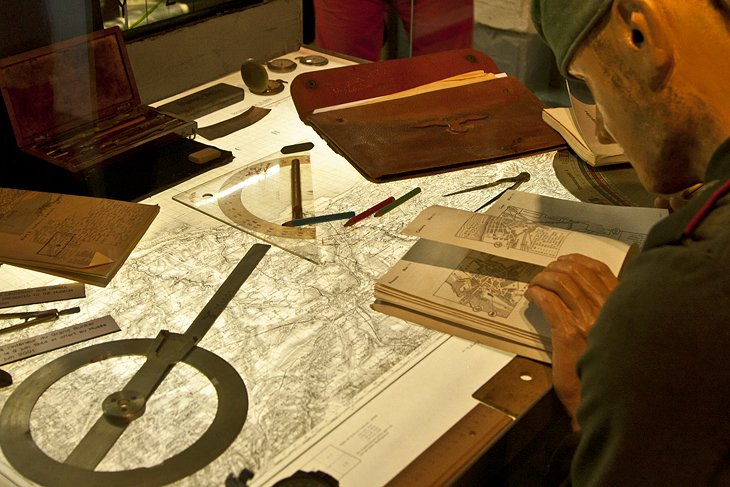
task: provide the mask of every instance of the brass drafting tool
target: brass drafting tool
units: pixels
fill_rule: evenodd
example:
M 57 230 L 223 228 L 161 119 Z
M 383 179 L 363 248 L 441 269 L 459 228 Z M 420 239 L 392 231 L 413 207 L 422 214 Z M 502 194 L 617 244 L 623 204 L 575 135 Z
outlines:
M 101 485 L 109 486 L 164 485 L 183 478 L 202 468 L 223 453 L 239 434 L 244 424 L 248 408 L 248 397 L 245 385 L 237 371 L 225 360 L 197 345 L 269 249 L 268 245 L 254 244 L 183 334 L 161 330 L 156 338 L 119 340 L 95 345 L 72 352 L 49 363 L 25 379 L 7 400 L 0 416 L 0 445 L 6 458 L 18 472 L 38 484 L 53 486 Z M 218 402 L 216 414 L 208 429 L 189 447 L 154 466 L 115 471 L 94 471 L 132 421 L 142 416 L 150 397 L 178 362 L 183 362 L 197 369 L 207 377 L 216 390 Z M 69 374 L 93 362 L 128 355 L 146 356 L 146 361 L 122 389 L 107 396 L 101 404 L 101 415 L 65 460 L 61 462 L 48 456 L 33 440 L 30 421 L 33 408 L 46 390 Z
M 20 319 L 24 320 L 23 322 L 0 329 L 0 334 L 2 334 L 18 330 L 38 324 L 55 320 L 64 315 L 80 312 L 80 307 L 73 307 L 61 311 L 54 309 L 27 312 L 5 313 L 0 314 L 0 319 Z
M 291 191 L 292 213 L 292 220 L 297 220 L 303 218 L 303 216 L 301 182 L 301 168 L 299 159 L 297 157 L 291 161 Z
M 517 175 L 512 177 L 503 178 L 484 184 L 464 189 L 443 195 L 443 197 L 455 195 L 478 190 L 485 189 L 506 183 L 514 183 L 473 211 L 477 212 L 497 200 L 508 190 L 517 188 L 524 182 L 530 181 L 530 174 L 526 172 L 522 172 Z

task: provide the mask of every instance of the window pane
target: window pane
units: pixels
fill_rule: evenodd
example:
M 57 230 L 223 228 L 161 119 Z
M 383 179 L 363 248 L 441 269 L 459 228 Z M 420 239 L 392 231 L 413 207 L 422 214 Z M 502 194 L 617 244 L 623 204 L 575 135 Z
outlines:
M 262 0 L 123 0 L 99 0 L 103 19 L 104 27 L 118 26 L 128 34 L 143 34 L 157 31 L 216 14 L 228 10 L 236 9 L 263 2 Z

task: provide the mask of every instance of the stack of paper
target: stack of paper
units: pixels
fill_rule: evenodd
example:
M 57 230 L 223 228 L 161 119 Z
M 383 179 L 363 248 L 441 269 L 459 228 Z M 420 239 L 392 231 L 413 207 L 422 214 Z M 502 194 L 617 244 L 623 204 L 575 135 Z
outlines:
M 509 190 L 484 214 L 437 206 L 425 209 L 402 233 L 421 237 L 399 262 L 376 282 L 374 309 L 432 328 L 548 363 L 551 355 L 550 328 L 540 310 L 529 304 L 523 295 L 534 275 L 560 255 L 581 253 L 603 261 L 617 276 L 630 253 L 642 244 L 650 227 L 666 214 L 666 210 L 609 206 L 567 201 Z
M 594 167 L 629 162 L 622 147 L 616 142 L 602 142 L 597 133 L 598 123 L 596 105 L 578 95 L 571 89 L 572 84 L 567 84 L 571 108 L 551 108 L 543 110 L 542 117 L 544 121 L 562 135 L 576 154 L 583 160 Z
M 102 286 L 108 284 L 146 231 L 159 211 L 159 207 L 116 200 L 0 188 L 0 262 L 6 263 L 79 281 Z

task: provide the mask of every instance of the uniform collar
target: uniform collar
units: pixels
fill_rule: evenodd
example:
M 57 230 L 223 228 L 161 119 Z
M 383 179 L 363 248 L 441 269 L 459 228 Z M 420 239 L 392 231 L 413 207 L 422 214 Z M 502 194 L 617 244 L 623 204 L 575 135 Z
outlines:
M 681 242 L 684 236 L 684 230 L 688 225 L 703 209 L 708 201 L 722 184 L 730 178 L 730 138 L 720 145 L 713 155 L 706 170 L 705 187 L 702 192 L 694 197 L 682 208 L 662 220 L 653 227 L 644 246 L 644 250 L 663 245 Z

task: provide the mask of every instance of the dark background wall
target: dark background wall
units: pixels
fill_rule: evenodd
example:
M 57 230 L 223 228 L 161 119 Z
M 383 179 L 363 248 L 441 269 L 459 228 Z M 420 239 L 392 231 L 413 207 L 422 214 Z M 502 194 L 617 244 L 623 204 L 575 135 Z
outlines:
M 0 58 L 70 38 L 90 32 L 101 26 L 101 15 L 97 3 L 90 0 L 3 0 L 0 4 Z
M 97 3 L 90 0 L 3 0 L 0 4 L 0 59 L 5 57 L 92 32 L 101 26 L 101 16 Z M 15 151 L 16 145 L 4 103 L 0 103 L 0 144 L 6 159 Z

